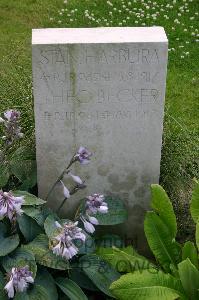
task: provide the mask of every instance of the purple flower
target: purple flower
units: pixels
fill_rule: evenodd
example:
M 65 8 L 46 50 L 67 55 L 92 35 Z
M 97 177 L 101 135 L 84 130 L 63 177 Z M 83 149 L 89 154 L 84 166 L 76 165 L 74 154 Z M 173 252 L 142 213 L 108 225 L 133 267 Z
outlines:
M 64 197 L 68 199 L 70 197 L 70 193 L 68 189 L 60 179 L 60 183 L 62 184 Z
M 4 111 L 4 116 L 7 120 L 12 122 L 14 121 L 18 121 L 20 117 L 20 112 L 19 112 L 15 110 L 9 110 L 5 112 Z
M 78 151 L 76 155 L 75 156 L 76 159 L 82 164 L 88 164 L 90 162 L 90 158 L 92 155 L 92 153 L 86 149 L 87 148 L 81 146 Z
M 20 112 L 19 112 L 15 110 L 9 110 L 4 113 L 4 118 L 6 119 L 0 118 L 0 123 L 3 123 L 5 127 L 5 131 L 4 134 L 6 134 L 2 137 L 3 141 L 4 139 L 8 145 L 10 145 L 16 140 L 23 137 L 23 133 L 21 132 L 21 128 L 19 125 L 20 116 Z
M 90 223 L 91 223 L 95 225 L 99 225 L 99 220 L 98 222 L 97 218 L 93 217 L 88 215 L 87 217 Z
M 64 223 L 62 227 L 56 220 L 55 224 L 58 229 L 61 232 L 53 239 L 53 243 L 56 244 L 52 249 L 52 250 L 55 255 L 62 256 L 62 257 L 67 259 L 68 260 L 70 259 L 78 253 L 78 248 L 74 245 L 73 241 L 78 239 L 83 241 L 84 243 L 86 239 L 86 237 L 84 233 L 83 233 L 81 228 L 77 227 L 78 223 L 78 222 L 73 223 L 73 222 Z
M 93 232 L 94 234 L 95 228 L 92 223 L 87 221 L 84 216 L 81 216 L 80 218 L 83 223 L 84 227 L 87 232 L 92 234 Z
M 34 281 L 33 277 L 33 273 L 30 271 L 28 266 L 24 266 L 26 267 L 16 268 L 12 268 L 11 273 L 10 275 L 9 273 L 9 281 L 4 288 L 7 292 L 9 298 L 13 298 L 16 291 L 17 292 L 23 292 L 27 290 L 28 286 L 29 283 L 33 283 Z
M 82 179 L 78 176 L 74 175 L 70 172 L 68 174 L 70 175 L 74 182 L 78 184 L 79 185 L 83 185 L 83 183 Z
M 24 202 L 24 196 L 16 197 L 10 192 L 6 192 L 0 191 L 0 218 L 7 217 L 12 221 L 13 219 L 14 221 L 17 215 L 21 215 L 23 212 L 23 210 L 21 208 L 21 207 Z
M 106 202 L 104 202 L 104 195 L 98 194 L 94 194 L 92 195 L 87 197 L 86 206 L 86 213 L 89 214 L 96 214 L 98 212 L 103 213 L 107 213 L 108 211 L 108 207 Z

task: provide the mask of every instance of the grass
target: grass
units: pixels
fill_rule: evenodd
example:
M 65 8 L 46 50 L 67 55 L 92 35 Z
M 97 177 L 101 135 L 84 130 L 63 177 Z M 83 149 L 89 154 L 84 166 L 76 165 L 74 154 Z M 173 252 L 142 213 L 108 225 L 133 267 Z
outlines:
M 189 232 L 189 219 L 187 212 L 187 204 L 190 197 L 190 192 L 192 185 L 191 179 L 199 176 L 199 159 L 198 155 L 199 127 L 198 117 L 199 113 L 199 80 L 196 76 L 198 65 L 198 33 L 197 29 L 199 5 L 198 0 L 188 1 L 178 0 L 177 2 L 160 0 L 152 1 L 125 1 L 110 0 L 111 4 L 104 0 L 68 0 L 67 5 L 59 0 L 24 0 L 14 1 L 0 0 L 0 6 L 1 15 L 0 22 L 1 29 L 0 34 L 1 55 L 0 70 L 0 111 L 2 112 L 8 108 L 14 107 L 22 111 L 22 125 L 28 139 L 32 142 L 34 138 L 34 123 L 31 78 L 31 29 L 41 27 L 74 27 L 119 26 L 143 26 L 160 25 L 165 27 L 169 40 L 169 59 L 167 83 L 164 130 L 161 169 L 161 182 L 172 198 L 178 216 L 181 229 Z M 157 19 L 151 15 L 158 12 Z M 181 24 L 175 23 L 177 18 Z M 168 3 L 174 7 L 167 7 Z M 147 12 L 150 16 L 146 19 Z M 143 12 L 138 11 L 141 7 Z M 146 6 L 151 6 L 148 10 Z M 156 7 L 154 11 L 152 7 Z

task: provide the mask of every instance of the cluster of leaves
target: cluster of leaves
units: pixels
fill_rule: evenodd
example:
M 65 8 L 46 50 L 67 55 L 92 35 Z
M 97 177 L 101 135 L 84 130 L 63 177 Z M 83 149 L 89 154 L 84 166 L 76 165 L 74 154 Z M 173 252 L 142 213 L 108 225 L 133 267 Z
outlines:
M 0 300 L 7 300 L 7 295 L 4 289 L 6 283 L 5 274 L 11 272 L 12 267 L 23 267 L 28 266 L 34 277 L 34 285 L 31 285 L 26 292 L 20 293 L 16 293 L 14 299 L 18 300 L 23 298 L 27 299 L 54 300 L 59 299 L 86 300 L 89 293 L 102 292 L 110 297 L 113 295 L 109 290 L 110 284 L 119 278 L 120 274 L 109 264 L 99 256 L 95 254 L 96 244 L 95 238 L 86 234 L 86 242 L 82 244 L 77 240 L 76 246 L 79 248 L 78 255 L 70 261 L 54 254 L 51 249 L 51 238 L 57 235 L 57 228 L 55 225 L 55 220 L 62 224 L 67 221 L 59 217 L 45 206 L 45 201 L 25 191 L 13 191 L 14 196 L 24 196 L 24 202 L 22 206 L 23 214 L 17 217 L 14 231 L 9 220 L 5 218 L 0 221 Z M 109 207 L 109 212 L 105 215 L 98 215 L 100 225 L 112 225 L 119 224 L 125 221 L 127 216 L 126 211 L 121 200 L 117 198 L 107 197 L 106 201 Z M 77 211 L 81 211 L 84 206 L 81 204 Z M 83 198 L 82 202 L 86 201 Z
M 152 198 L 151 205 L 153 210 L 146 213 L 144 225 L 145 234 L 149 245 L 158 264 L 154 264 L 144 257 L 140 255 L 131 247 L 121 249 L 115 248 L 99 248 L 98 253 L 101 257 L 112 265 L 117 271 L 128 274 L 123 275 L 116 281 L 111 284 L 110 289 L 111 293 L 118 299 L 123 300 L 133 299 L 146 300 L 172 300 L 176 299 L 189 300 L 187 299 L 195 300 L 199 299 L 199 262 L 198 258 L 199 242 L 199 182 L 195 180 L 195 186 L 192 195 L 190 210 L 193 219 L 196 224 L 196 246 L 193 242 L 187 241 L 183 246 L 176 241 L 177 228 L 176 219 L 171 202 L 163 188 L 158 185 L 152 185 Z
M 23 190 L 29 190 L 35 186 L 37 181 L 36 167 L 35 150 L 27 146 L 22 146 L 15 150 L 14 152 L 12 148 L 6 151 L 6 156 L 3 162 L 1 162 L 0 169 L 0 188 L 7 186 L 19 186 Z

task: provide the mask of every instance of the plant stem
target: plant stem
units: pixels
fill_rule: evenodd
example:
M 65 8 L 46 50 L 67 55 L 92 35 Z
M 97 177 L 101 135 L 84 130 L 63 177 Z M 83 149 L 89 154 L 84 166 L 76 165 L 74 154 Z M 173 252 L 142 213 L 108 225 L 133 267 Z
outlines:
M 69 198 L 64 198 L 64 199 L 56 211 L 57 215 L 58 214 L 65 203 L 65 201 Z
M 59 181 L 62 180 L 63 177 L 65 173 L 67 173 L 68 170 L 75 161 L 74 157 L 75 157 L 74 155 L 69 163 L 69 165 L 68 165 L 57 179 L 50 189 L 45 199 L 47 201 L 50 195 Z
M 57 184 L 63 177 L 66 170 L 66 168 L 57 179 L 50 189 L 45 199 L 47 202 L 47 200 L 54 189 Z
M 65 203 L 68 198 L 64 198 L 64 199 L 56 211 L 57 215 L 58 214 Z M 70 192 L 70 194 L 71 196 L 76 193 L 79 189 L 79 187 L 77 184 Z

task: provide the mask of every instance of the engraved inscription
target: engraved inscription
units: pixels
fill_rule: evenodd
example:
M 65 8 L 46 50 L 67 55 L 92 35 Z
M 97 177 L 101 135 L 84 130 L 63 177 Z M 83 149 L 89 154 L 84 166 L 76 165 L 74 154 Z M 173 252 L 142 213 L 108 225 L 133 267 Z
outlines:
M 43 48 L 40 52 L 41 60 L 40 58 L 39 63 L 44 65 L 47 64 L 51 64 L 55 65 L 66 64 L 68 65 L 72 63 L 87 64 L 94 64 L 92 63 L 109 65 L 112 64 L 125 64 L 123 63 L 132 64 L 138 64 L 136 63 L 145 64 L 159 64 L 159 58 L 158 49 L 138 48 L 131 48 L 125 47 L 117 49 L 106 50 L 98 46 L 98 51 L 93 51 L 87 47 L 82 47 L 81 52 L 77 53 L 74 53 L 73 47 L 69 46 L 63 50 L 63 48 L 55 47 L 51 49 L 43 50 Z

